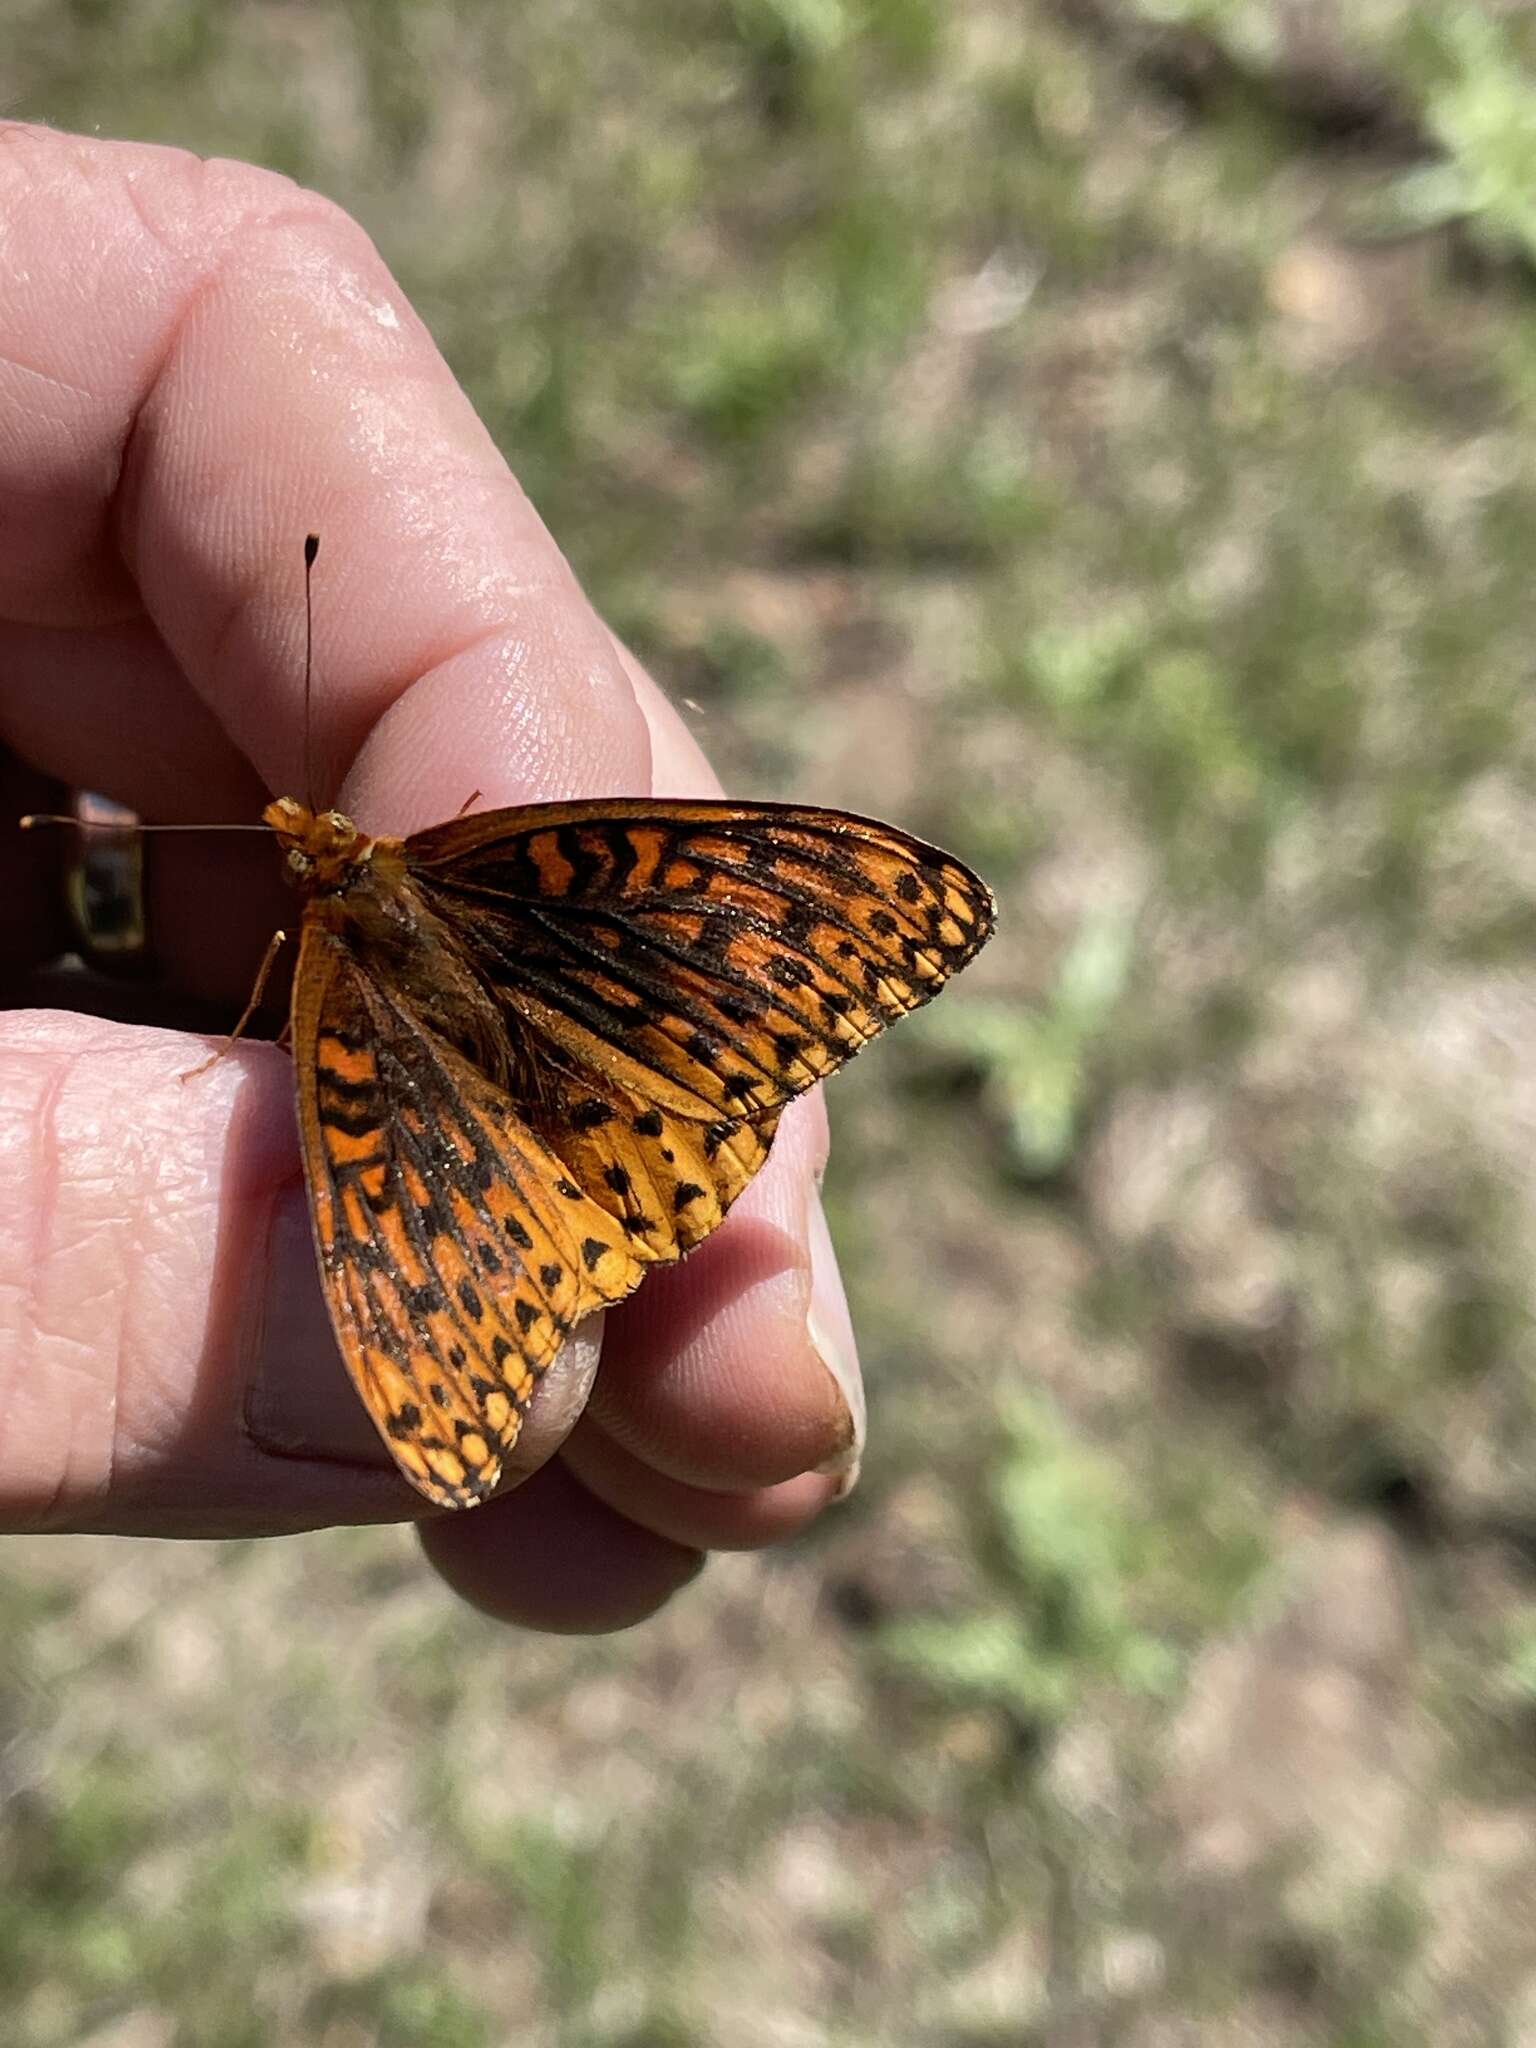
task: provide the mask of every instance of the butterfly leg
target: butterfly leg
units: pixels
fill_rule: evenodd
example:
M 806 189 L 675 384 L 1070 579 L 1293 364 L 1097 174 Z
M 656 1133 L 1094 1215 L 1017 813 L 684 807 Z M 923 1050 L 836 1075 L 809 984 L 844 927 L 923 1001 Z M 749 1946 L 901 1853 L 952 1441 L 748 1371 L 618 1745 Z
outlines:
M 462 802 L 454 818 L 462 818 L 480 798 L 483 793 L 477 788 Z
M 207 1071 L 226 1055 L 241 1037 L 260 1004 L 278 953 L 287 938 L 286 932 L 280 929 L 274 933 L 262 960 L 251 995 L 232 1032 L 215 1053 L 181 1077 L 183 1081 L 189 1081 Z

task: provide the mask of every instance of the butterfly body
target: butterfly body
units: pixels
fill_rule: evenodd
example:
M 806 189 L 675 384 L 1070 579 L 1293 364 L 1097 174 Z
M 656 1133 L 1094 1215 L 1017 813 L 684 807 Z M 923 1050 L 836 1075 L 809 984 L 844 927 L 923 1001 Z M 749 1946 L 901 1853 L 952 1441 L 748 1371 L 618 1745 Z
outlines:
M 679 1258 L 710 1233 L 766 1158 L 782 1108 L 899 1015 L 927 1000 L 991 932 L 991 895 L 962 864 L 893 828 L 840 813 L 785 806 L 636 799 L 535 805 L 462 817 L 405 839 L 369 836 L 345 816 L 280 798 L 264 812 L 305 901 L 291 1024 L 301 1132 L 321 1276 L 338 1342 L 364 1402 L 406 1477 L 438 1505 L 471 1506 L 494 1491 L 537 1382 L 576 1320 L 632 1291 L 651 1263 Z
M 403 852 L 403 841 L 371 838 L 342 813 L 334 810 L 316 812 L 292 797 L 280 797 L 267 806 L 262 820 L 273 830 L 285 854 L 287 872 L 296 885 L 315 893 L 345 890 L 356 885 L 381 846 L 397 859 Z

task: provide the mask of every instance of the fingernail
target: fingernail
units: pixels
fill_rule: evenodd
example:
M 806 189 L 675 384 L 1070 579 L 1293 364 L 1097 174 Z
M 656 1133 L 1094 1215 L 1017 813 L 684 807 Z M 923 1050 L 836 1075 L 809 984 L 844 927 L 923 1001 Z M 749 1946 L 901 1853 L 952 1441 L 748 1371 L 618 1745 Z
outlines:
M 856 1345 L 841 1277 L 821 1203 L 814 1195 L 808 1205 L 807 1226 L 811 1273 L 811 1293 L 806 1325 L 809 1342 L 836 1386 L 847 1418 L 846 1440 L 837 1451 L 815 1469 L 821 1474 L 838 1479 L 837 1499 L 846 1498 L 858 1481 L 866 1433 L 866 1407 Z
M 388 1463 L 388 1456 L 349 1381 L 336 1346 L 319 1283 L 306 1195 L 302 1187 L 291 1187 L 277 1197 L 268 1234 L 266 1279 L 255 1367 L 247 1391 L 244 1416 L 251 1435 L 261 1446 L 291 1455 L 307 1454 Z

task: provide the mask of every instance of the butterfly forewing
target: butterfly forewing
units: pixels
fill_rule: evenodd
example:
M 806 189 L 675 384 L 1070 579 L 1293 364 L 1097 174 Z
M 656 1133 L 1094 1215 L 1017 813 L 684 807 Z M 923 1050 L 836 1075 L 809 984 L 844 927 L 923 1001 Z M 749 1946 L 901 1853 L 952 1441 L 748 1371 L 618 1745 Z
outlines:
M 990 893 L 964 866 L 892 827 L 838 813 L 787 806 L 637 801 L 538 806 L 465 818 L 408 840 L 407 862 L 428 903 L 464 946 L 481 978 L 567 1061 L 674 1115 L 707 1123 L 754 1122 L 829 1073 L 896 1017 L 925 1001 L 984 943 L 993 922 Z

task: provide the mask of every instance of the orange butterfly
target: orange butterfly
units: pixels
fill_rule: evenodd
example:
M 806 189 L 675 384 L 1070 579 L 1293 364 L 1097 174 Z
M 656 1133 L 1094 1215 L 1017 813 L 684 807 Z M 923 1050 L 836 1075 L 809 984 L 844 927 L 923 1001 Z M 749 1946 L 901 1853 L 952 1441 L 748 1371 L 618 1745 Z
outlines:
M 841 1064 L 896 1017 L 928 1000 L 990 935 L 994 909 L 988 888 L 963 865 L 897 829 L 839 812 L 782 805 L 649 799 L 539 804 L 466 816 L 404 839 L 367 836 L 346 817 L 281 797 L 264 811 L 305 899 L 290 1021 L 301 1134 L 322 1281 L 337 1339 L 361 1398 L 406 1478 L 433 1503 L 469 1507 L 492 1494 L 540 1376 L 578 1319 L 634 1290 L 650 1262 L 676 1260 L 709 1234 L 766 1159 L 783 1105 Z
M 831 1072 L 894 1019 L 928 1000 L 992 932 L 991 892 L 961 863 L 895 828 L 837 811 L 768 804 L 647 799 L 538 804 L 463 817 L 404 839 L 368 836 L 345 816 L 282 797 L 263 811 L 305 900 L 290 1022 L 301 1138 L 323 1289 L 339 1346 L 363 1402 L 405 1477 L 434 1504 L 470 1507 L 493 1494 L 539 1379 L 579 1319 L 633 1291 L 649 1263 L 677 1260 L 712 1232 L 767 1157 L 783 1104 Z M 308 579 L 320 544 L 306 541 L 306 747 L 312 662 Z M 236 1038 L 257 1006 L 281 934 L 276 934 Z

